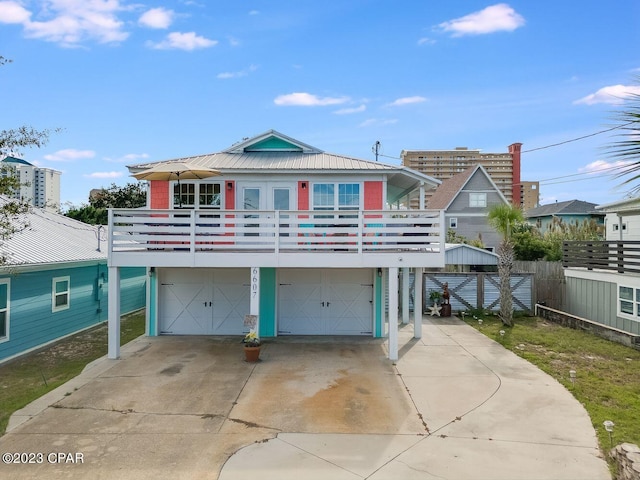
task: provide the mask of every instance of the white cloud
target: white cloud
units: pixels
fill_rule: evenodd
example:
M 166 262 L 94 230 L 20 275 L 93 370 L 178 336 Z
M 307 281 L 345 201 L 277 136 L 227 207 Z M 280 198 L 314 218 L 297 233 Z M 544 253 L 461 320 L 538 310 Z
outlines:
M 279 106 L 323 106 L 344 104 L 349 101 L 349 97 L 319 97 L 312 94 L 302 92 L 293 93 L 279 96 L 274 99 L 274 103 Z
M 148 44 L 151 48 L 164 50 L 175 49 L 190 51 L 197 49 L 213 47 L 219 42 L 215 40 L 211 40 L 201 36 L 196 35 L 195 32 L 189 32 L 185 33 L 177 32 L 173 32 L 167 35 L 164 41 L 157 43 L 150 43 Z
M 249 15 L 258 15 L 261 13 L 257 10 L 251 10 L 250 12 L 249 10 Z
M 575 104 L 581 104 L 592 105 L 601 103 L 610 104 L 622 104 L 627 97 L 634 95 L 640 95 L 640 86 L 634 86 L 614 85 L 612 86 L 607 86 L 600 89 L 594 93 L 586 96 L 573 102 Z
M 432 45 L 436 43 L 436 41 L 432 39 L 425 37 L 418 39 L 418 45 Z
M 590 163 L 585 166 L 578 169 L 580 173 L 596 174 L 605 172 L 610 173 L 622 173 L 628 167 L 634 163 L 631 161 L 621 161 L 609 162 L 602 160 L 597 160 Z
M 15 24 L 20 24 L 28 22 L 32 13 L 22 7 L 19 3 L 12 1 L 0 1 L 0 23 Z
M 441 23 L 438 27 L 447 32 L 451 32 L 454 37 L 469 35 L 474 35 L 487 34 L 502 31 L 512 31 L 524 25 L 526 20 L 507 4 L 503 3 L 487 7 L 484 9 L 456 19 Z
M 54 161 L 66 162 L 73 161 L 81 159 L 86 159 L 95 157 L 95 152 L 91 150 L 62 149 L 64 150 L 59 150 L 53 154 L 49 154 L 44 156 L 45 159 L 49 161 Z
M 255 65 L 250 65 L 249 67 L 240 71 L 234 72 L 223 72 L 217 75 L 217 79 L 228 79 L 244 77 L 257 70 L 258 67 Z
M 413 96 L 409 97 L 405 97 L 397 99 L 394 101 L 388 104 L 387 106 L 401 106 L 413 104 L 420 103 L 427 101 L 427 98 L 420 96 Z
M 94 39 L 101 43 L 115 43 L 123 41 L 130 35 L 123 30 L 124 23 L 118 19 L 117 13 L 127 8 L 120 6 L 120 0 L 49 0 L 38 14 L 42 21 L 32 21 L 28 19 L 22 22 L 27 37 L 41 39 L 62 44 L 64 46 L 77 46 L 80 42 L 90 39 Z
M 119 178 L 123 176 L 123 172 L 120 172 L 113 171 L 109 172 L 94 172 L 90 174 L 85 174 L 82 176 L 86 178 L 103 179 L 110 179 Z
M 160 7 L 158 8 L 154 8 L 147 11 L 141 15 L 138 21 L 140 25 L 150 28 L 161 29 L 165 29 L 169 27 L 173 21 L 175 13 L 174 11 Z
M 363 127 L 382 126 L 395 124 L 399 121 L 396 119 L 380 119 L 372 118 L 366 120 L 360 124 L 359 123 L 359 127 Z
M 126 163 L 130 163 L 136 162 L 140 160 L 144 160 L 149 158 L 149 155 L 145 153 L 139 154 L 131 153 L 118 158 L 111 158 L 105 157 L 104 160 L 109 162 Z
M 350 108 L 345 108 L 334 111 L 333 113 L 339 115 L 345 115 L 364 112 L 366 109 L 366 105 L 362 104 L 361 106 Z

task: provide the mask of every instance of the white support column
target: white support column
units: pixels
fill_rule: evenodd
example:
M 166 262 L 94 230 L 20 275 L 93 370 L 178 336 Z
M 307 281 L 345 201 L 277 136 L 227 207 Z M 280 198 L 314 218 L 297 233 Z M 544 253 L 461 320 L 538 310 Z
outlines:
M 421 182 L 419 190 L 419 196 L 420 194 L 419 203 L 419 209 L 422 210 L 426 209 L 425 200 L 425 186 L 424 182 Z
M 397 267 L 390 267 L 389 270 L 388 290 L 389 304 L 388 314 L 389 330 L 389 341 L 388 345 L 389 359 L 393 361 L 398 361 L 398 269 Z
M 423 292 L 423 268 L 415 268 L 414 295 L 414 338 L 418 339 L 422 337 L 422 314 Z
M 120 321 L 120 267 L 109 267 L 108 270 L 108 359 L 118 359 L 120 356 L 120 332 L 121 328 Z
M 410 269 L 407 267 L 403 267 L 402 270 L 402 321 L 403 325 L 409 324 L 410 308 L 409 302 L 410 296 Z
M 257 322 L 255 327 L 255 331 L 259 333 L 259 327 L 260 319 L 259 315 L 260 293 L 260 267 L 251 267 L 251 279 L 250 283 L 251 287 L 250 298 L 250 314 L 256 316 Z

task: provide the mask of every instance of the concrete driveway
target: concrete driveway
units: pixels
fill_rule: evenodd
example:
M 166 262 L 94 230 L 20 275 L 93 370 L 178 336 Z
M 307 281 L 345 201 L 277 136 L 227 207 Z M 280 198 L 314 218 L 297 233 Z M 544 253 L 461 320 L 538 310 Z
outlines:
M 387 360 L 384 342 L 372 339 L 292 338 L 266 342 L 259 364 L 244 363 L 239 340 L 198 337 L 141 338 L 123 348 L 121 361 L 100 360 L 89 366 L 83 374 L 13 416 L 7 434 L 0 439 L 0 453 L 31 453 L 32 464 L 0 464 L 0 478 L 168 478 L 232 480 L 259 474 L 261 479 L 436 479 L 530 479 L 611 479 L 605 461 L 600 457 L 593 428 L 583 407 L 558 382 L 456 319 L 424 319 L 422 340 L 412 340 L 412 325 L 400 328 L 400 359 L 395 366 Z

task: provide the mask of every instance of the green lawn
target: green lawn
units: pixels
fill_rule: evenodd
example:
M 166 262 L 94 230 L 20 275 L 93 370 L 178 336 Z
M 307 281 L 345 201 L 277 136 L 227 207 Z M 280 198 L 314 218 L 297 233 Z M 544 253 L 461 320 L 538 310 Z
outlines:
M 606 453 L 611 447 L 609 435 L 604 429 L 603 422 L 608 419 L 614 422 L 613 445 L 625 442 L 640 445 L 640 351 L 606 340 L 583 331 L 566 328 L 536 317 L 516 317 L 514 327 L 504 327 L 496 316 L 475 315 L 483 320 L 482 326 L 472 315 L 465 315 L 465 321 L 486 335 L 502 344 L 508 349 L 537 366 L 563 384 L 585 407 L 597 433 L 601 449 Z M 576 371 L 575 382 L 571 381 L 570 370 Z M 500 336 L 500 330 L 505 331 L 504 336 Z
M 0 435 L 4 434 L 10 417 L 12 413 L 78 375 L 88 363 L 107 354 L 107 324 L 101 324 L 96 327 L 60 341 L 41 350 L 23 356 L 0 366 Z M 121 325 L 121 341 L 122 345 L 144 334 L 145 326 L 145 311 L 141 311 L 123 317 Z

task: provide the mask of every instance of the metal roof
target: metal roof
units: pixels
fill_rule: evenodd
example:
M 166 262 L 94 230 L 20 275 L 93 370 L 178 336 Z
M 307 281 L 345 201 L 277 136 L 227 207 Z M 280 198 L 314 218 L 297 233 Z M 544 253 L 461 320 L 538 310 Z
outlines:
M 106 260 L 107 256 L 106 239 L 106 227 L 101 227 L 99 236 L 98 227 L 86 224 L 58 214 L 53 213 L 37 208 L 32 208 L 30 212 L 13 219 L 11 223 L 20 230 L 7 239 L 0 242 L 0 254 L 7 258 L 7 266 L 44 265 L 102 260 Z M 101 251 L 97 251 L 101 237 Z M 0 203 L 6 202 L 6 199 L 0 199 Z
M 448 265 L 497 265 L 498 259 L 498 254 L 480 248 L 465 244 L 451 244 L 447 243 L 445 246 L 445 263 Z
M 525 218 L 532 218 L 559 215 L 576 215 L 601 214 L 601 212 L 596 212 L 595 209 L 597 205 L 589 202 L 578 200 L 568 200 L 570 201 L 557 202 L 530 209 L 525 212 Z
M 253 152 L 231 153 L 223 152 L 176 159 L 170 160 L 173 162 L 178 161 L 204 167 L 217 169 L 224 172 L 241 171 L 253 171 L 258 170 L 265 171 L 284 170 L 297 171 L 320 170 L 343 170 L 360 171 L 364 170 L 385 171 L 397 170 L 399 167 L 376 162 L 361 160 L 339 155 L 324 153 L 287 152 L 278 151 L 276 152 Z M 160 162 L 154 162 L 128 167 L 135 171 L 149 168 Z
M 136 173 L 160 163 L 177 161 L 218 170 L 224 175 L 231 175 L 245 173 L 334 173 L 342 175 L 361 175 L 365 173 L 379 173 L 387 176 L 387 201 L 392 203 L 423 184 L 428 188 L 441 184 L 439 180 L 403 166 L 365 160 L 324 152 L 273 130 L 272 130 L 237 144 L 222 152 L 172 159 L 161 162 L 153 162 L 127 166 L 132 174 Z M 278 149 L 252 149 L 252 147 L 265 144 L 270 139 L 279 139 Z M 290 150 L 281 147 L 290 144 Z

